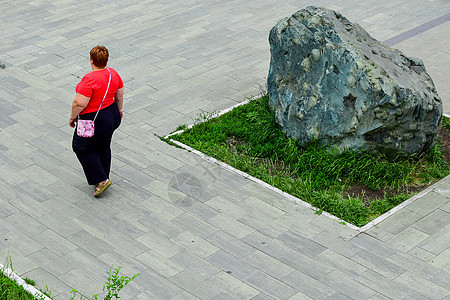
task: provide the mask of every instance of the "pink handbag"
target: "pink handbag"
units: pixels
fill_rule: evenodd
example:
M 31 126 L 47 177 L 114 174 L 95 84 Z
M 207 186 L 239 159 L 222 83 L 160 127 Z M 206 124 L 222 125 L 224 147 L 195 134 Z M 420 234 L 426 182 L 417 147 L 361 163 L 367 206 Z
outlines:
M 111 78 L 111 73 L 109 69 L 110 68 L 107 68 L 109 72 L 109 79 L 107 89 L 97 112 L 93 120 L 81 120 L 78 115 L 77 126 L 77 134 L 78 136 L 87 138 L 93 136 L 95 131 L 95 123 L 94 123 L 101 108 L 106 96 L 109 89 Z

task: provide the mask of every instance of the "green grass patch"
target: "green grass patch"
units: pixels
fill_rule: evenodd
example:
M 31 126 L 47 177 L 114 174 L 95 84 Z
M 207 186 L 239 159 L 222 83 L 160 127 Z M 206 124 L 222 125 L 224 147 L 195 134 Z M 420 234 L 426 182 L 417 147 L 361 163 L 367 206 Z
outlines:
M 0 300 L 36 300 L 34 296 L 27 292 L 23 287 L 18 285 L 15 281 L 4 275 L 3 272 L 0 272 Z
M 361 151 L 349 151 L 339 154 L 324 148 L 313 142 L 303 146 L 292 139 L 287 138 L 281 131 L 275 121 L 273 112 L 268 103 L 268 95 L 244 104 L 219 117 L 207 120 L 207 116 L 201 116 L 196 120 L 203 121 L 181 133 L 170 137 L 264 181 L 278 188 L 342 219 L 357 226 L 362 226 L 412 196 L 419 186 L 427 185 L 450 174 L 450 166 L 442 157 L 442 147 L 438 143 L 431 150 L 417 158 L 405 156 L 389 159 L 381 154 L 376 155 Z M 378 199 L 369 201 L 362 195 L 352 198 L 346 191 L 354 185 L 361 185 L 372 191 L 387 191 Z M 446 119 L 443 124 L 450 127 L 450 121 Z M 395 189 L 397 193 L 387 193 Z

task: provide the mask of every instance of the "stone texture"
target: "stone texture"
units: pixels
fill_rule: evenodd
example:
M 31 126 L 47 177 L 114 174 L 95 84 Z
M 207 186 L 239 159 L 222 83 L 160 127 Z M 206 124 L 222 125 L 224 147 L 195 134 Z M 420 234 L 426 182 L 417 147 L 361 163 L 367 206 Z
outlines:
M 358 24 L 353 24 L 342 15 L 331 10 L 310 6 L 278 22 L 272 29 L 269 37 L 271 53 L 271 61 L 268 79 L 269 101 L 275 112 L 276 121 L 287 136 L 304 143 L 316 140 L 322 145 L 335 148 L 340 152 L 346 149 L 364 149 L 392 156 L 402 153 L 417 154 L 427 150 L 432 146 L 438 133 L 442 116 L 442 103 L 431 78 L 427 73 L 421 60 L 408 57 L 398 50 L 390 48 L 373 38 Z

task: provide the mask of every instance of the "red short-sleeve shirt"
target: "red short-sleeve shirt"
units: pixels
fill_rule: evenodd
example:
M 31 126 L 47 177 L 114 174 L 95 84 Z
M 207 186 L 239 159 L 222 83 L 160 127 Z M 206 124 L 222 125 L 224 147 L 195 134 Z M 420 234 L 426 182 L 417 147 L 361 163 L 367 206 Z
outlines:
M 114 103 L 117 89 L 123 88 L 123 82 L 119 74 L 113 68 L 109 68 L 101 70 L 97 71 L 93 71 L 85 75 L 80 82 L 76 87 L 76 92 L 86 97 L 91 98 L 88 104 L 83 110 L 80 114 L 83 114 L 97 111 L 99 107 L 107 89 L 109 77 L 108 69 L 111 71 L 111 80 L 107 95 L 106 96 L 102 106 L 102 109 L 107 107 Z

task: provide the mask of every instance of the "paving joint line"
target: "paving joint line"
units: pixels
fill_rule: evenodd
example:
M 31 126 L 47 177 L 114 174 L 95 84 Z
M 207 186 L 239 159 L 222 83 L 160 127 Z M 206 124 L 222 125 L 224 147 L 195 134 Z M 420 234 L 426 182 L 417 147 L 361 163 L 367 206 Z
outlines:
M 385 45 L 391 47 L 425 32 L 445 23 L 449 21 L 450 21 L 450 13 L 447 13 L 447 14 L 420 25 L 414 28 L 402 33 L 395 36 L 383 42 Z

